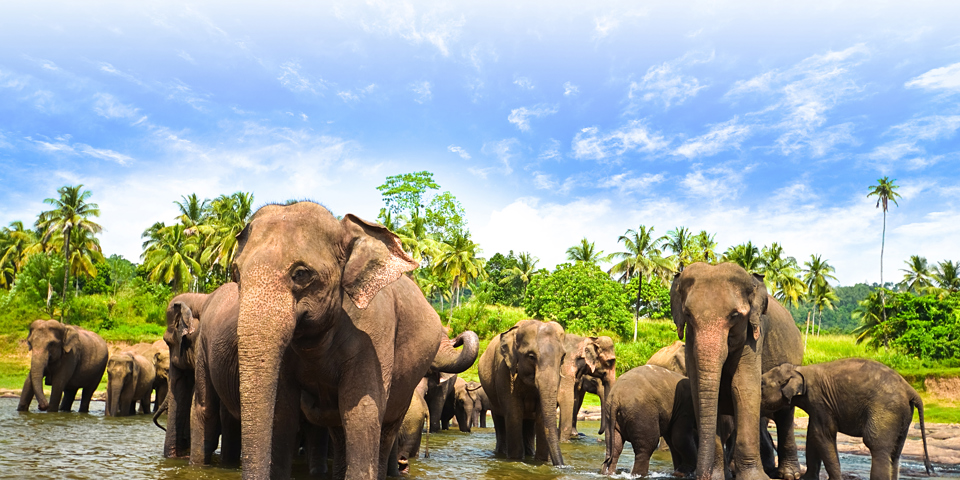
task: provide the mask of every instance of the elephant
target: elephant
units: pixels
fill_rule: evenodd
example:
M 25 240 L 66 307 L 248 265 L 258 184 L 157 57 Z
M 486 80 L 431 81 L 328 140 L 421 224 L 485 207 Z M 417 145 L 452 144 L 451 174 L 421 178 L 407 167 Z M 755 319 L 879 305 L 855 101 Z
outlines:
M 924 421 L 923 402 L 917 392 L 896 371 L 874 360 L 859 358 L 848 358 L 820 364 L 804 366 L 785 364 L 766 372 L 762 377 L 762 409 L 767 410 L 778 410 L 785 405 L 797 406 L 809 414 L 806 449 L 807 469 L 802 479 L 819 480 L 822 462 L 830 480 L 841 480 L 841 473 L 836 444 L 838 432 L 861 438 L 871 453 L 870 480 L 896 480 L 899 475 L 899 460 L 913 417 L 914 406 L 918 410 L 924 453 L 924 462 L 927 474 L 932 475 L 933 469 L 929 459 Z
M 437 372 L 431 372 L 425 377 L 428 387 L 424 399 L 427 403 L 430 413 L 431 420 L 429 426 L 431 433 L 435 433 L 443 429 L 445 430 L 449 428 L 450 419 L 455 416 L 454 396 L 456 383 L 459 379 L 456 374 L 443 373 Z
M 672 458 L 676 476 L 689 477 L 695 471 L 697 458 L 697 430 L 689 378 L 662 367 L 653 365 L 644 365 L 630 370 L 620 377 L 609 393 L 606 415 L 606 456 L 600 471 L 601 475 L 615 475 L 618 461 L 625 442 L 629 441 L 634 451 L 635 458 L 631 476 L 647 476 L 651 454 L 657 449 L 661 436 L 667 442 Z
M 151 398 L 156 377 L 156 371 L 153 360 L 133 351 L 128 350 L 116 354 L 110 357 L 107 364 L 108 381 L 105 411 L 107 416 L 123 416 L 136 414 L 136 405 L 139 401 L 139 412 L 144 415 L 151 412 Z
M 65 325 L 55 320 L 36 320 L 30 324 L 27 341 L 31 354 L 31 367 L 23 387 L 17 411 L 27 411 L 35 396 L 40 410 L 52 412 L 63 411 L 70 411 L 78 390 L 82 389 L 79 413 L 88 413 L 91 399 L 103 376 L 108 361 L 108 349 L 105 340 L 95 333 L 72 325 Z M 52 385 L 49 404 L 43 390 L 45 376 L 47 385 Z
M 169 360 L 169 349 L 164 341 L 161 339 L 151 343 L 142 343 L 134 345 L 128 349 L 143 356 L 152 361 L 156 374 L 154 382 L 153 389 L 156 393 L 154 406 L 152 412 L 158 411 L 161 404 L 165 399 L 168 390 Z
M 663 347 L 651 356 L 646 363 L 646 365 L 657 365 L 687 377 L 684 341 L 677 340 L 673 344 Z
M 410 405 L 405 415 L 400 429 L 397 436 L 397 454 L 400 473 L 409 473 L 409 459 L 418 458 L 422 439 L 424 448 L 424 458 L 429 458 L 429 434 L 430 412 L 425 397 L 428 388 L 426 376 L 418 385 L 413 394 Z M 423 430 L 426 430 L 426 438 L 423 440 Z
M 686 335 L 685 361 L 693 392 L 694 406 L 697 415 L 699 440 L 696 476 L 698 480 L 723 480 L 725 463 L 717 434 L 718 414 L 734 415 L 735 431 L 732 455 L 738 480 L 767 480 L 769 475 L 764 469 L 773 466 L 761 458 L 761 429 L 766 436 L 760 417 L 760 377 L 763 372 L 785 363 L 802 363 L 803 347 L 801 335 L 789 312 L 767 293 L 762 276 L 749 274 L 740 266 L 730 263 L 716 265 L 694 263 L 676 275 L 670 290 L 672 315 L 681 341 Z M 778 477 L 787 480 L 796 480 L 800 474 L 793 428 L 793 407 L 788 406 L 778 412 L 771 412 L 778 431 L 777 451 L 779 459 Z
M 168 348 L 169 359 L 168 392 L 163 405 L 157 409 L 154 419 L 163 411 L 167 411 L 167 423 L 163 453 L 166 458 L 180 458 L 188 456 L 191 443 L 190 432 L 191 409 L 194 393 L 195 352 L 194 348 L 204 307 L 210 295 L 201 293 L 186 293 L 175 296 L 168 304 L 166 311 L 166 328 L 163 339 Z
M 459 373 L 473 365 L 480 343 L 474 332 L 465 332 L 457 338 L 464 348 L 455 350 L 456 343 L 446 343 L 439 316 L 410 277 L 403 274 L 419 266 L 403 251 L 399 237 L 381 225 L 369 223 L 349 213 L 339 220 L 325 208 L 311 201 L 284 205 L 267 205 L 259 209 L 237 237 L 238 248 L 229 271 L 239 286 L 238 348 L 243 478 L 287 478 L 290 474 L 290 455 L 298 418 L 296 407 L 305 392 L 313 401 L 310 417 L 329 429 L 335 454 L 333 478 L 381 478 L 396 471 L 397 460 L 390 462 L 392 447 L 417 384 L 430 368 L 447 373 Z
M 543 322 L 536 320 L 522 320 L 509 330 L 493 338 L 480 358 L 478 371 L 481 383 L 490 400 L 496 435 L 496 454 L 503 454 L 512 459 L 521 459 L 526 455 L 535 454 L 538 460 L 551 460 L 554 465 L 564 465 L 559 445 L 559 430 L 557 426 L 557 400 L 559 392 L 560 371 L 564 356 L 564 329 L 556 322 Z M 534 452 L 534 434 L 536 438 L 536 449 Z
M 477 425 L 481 428 L 487 428 L 487 421 L 486 423 L 487 414 L 492 408 L 489 397 L 487 396 L 479 382 L 468 382 L 467 389 L 475 394 L 474 413 L 475 411 L 473 424 Z
M 462 379 L 457 378 L 454 389 L 454 407 L 456 423 L 460 431 L 469 433 L 474 425 L 478 425 L 479 417 L 479 412 L 482 407 L 480 403 L 479 392 L 482 389 L 477 382 L 467 382 Z
M 585 394 L 583 379 L 592 376 L 600 381 L 593 389 L 600 399 L 601 405 L 601 416 L 604 409 L 606 393 L 616 380 L 615 364 L 616 360 L 613 341 L 609 336 L 585 337 L 567 333 L 564 342 L 565 355 L 561 370 L 561 376 L 558 400 L 560 407 L 560 441 L 565 442 L 580 435 L 576 430 L 576 419 Z M 604 432 L 602 420 L 600 434 Z

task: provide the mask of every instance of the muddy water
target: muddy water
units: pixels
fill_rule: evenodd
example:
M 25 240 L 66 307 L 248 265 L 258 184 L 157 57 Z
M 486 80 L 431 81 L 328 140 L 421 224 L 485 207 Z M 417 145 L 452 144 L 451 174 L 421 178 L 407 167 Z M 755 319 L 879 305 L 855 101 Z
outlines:
M 16 412 L 17 399 L 0 398 L 0 479 L 46 478 L 97 479 L 113 478 L 136 479 L 239 479 L 239 471 L 208 467 L 189 467 L 184 460 L 162 459 L 163 432 L 152 424 L 148 416 L 113 418 L 103 417 L 103 402 L 92 402 L 90 414 L 64 413 L 35 413 L 24 413 Z M 455 430 L 430 435 L 430 458 L 411 462 L 410 479 L 547 479 L 602 479 L 597 473 L 604 457 L 604 448 L 594 435 L 561 446 L 567 467 L 559 468 L 537 462 L 510 462 L 492 456 L 495 439 L 493 429 L 488 427 L 466 434 Z M 869 457 L 840 454 L 845 478 L 869 478 Z M 668 452 L 657 452 L 651 463 L 652 477 L 667 477 L 673 471 Z M 901 466 L 901 477 L 923 477 L 923 464 L 906 460 Z M 634 458 L 628 446 L 620 460 L 619 467 L 629 473 Z M 957 467 L 938 466 L 940 476 L 960 478 Z M 596 432 L 598 422 L 580 422 L 582 432 Z M 296 478 L 307 478 L 303 464 L 297 464 L 294 474 Z

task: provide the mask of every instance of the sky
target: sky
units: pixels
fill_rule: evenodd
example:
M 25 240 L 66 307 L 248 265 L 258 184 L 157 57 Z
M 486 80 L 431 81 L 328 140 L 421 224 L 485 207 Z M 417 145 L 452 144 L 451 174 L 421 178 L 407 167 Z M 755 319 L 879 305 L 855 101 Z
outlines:
M 143 230 L 157 221 L 173 222 L 182 196 L 209 198 L 238 191 L 253 192 L 256 206 L 293 199 L 314 199 L 333 211 L 373 220 L 384 203 L 376 188 L 389 175 L 425 170 L 463 203 L 471 233 L 487 258 L 498 252 L 532 252 L 546 269 L 565 261 L 565 250 L 585 237 L 608 253 L 622 250 L 616 239 L 631 227 L 653 226 L 658 235 L 680 226 L 715 233 L 720 251 L 748 240 L 759 246 L 777 242 L 802 264 L 814 253 L 830 261 L 840 285 L 879 281 L 883 213 L 865 193 L 883 175 L 895 179 L 902 197 L 886 217 L 885 280 L 899 280 L 909 255 L 923 255 L 930 261 L 959 260 L 960 195 L 960 39 L 958 2 L 763 1 L 445 2 L 37 2 L 0 2 L 0 226 L 18 219 L 30 224 L 62 185 L 84 184 L 101 210 L 103 252 L 139 261 Z

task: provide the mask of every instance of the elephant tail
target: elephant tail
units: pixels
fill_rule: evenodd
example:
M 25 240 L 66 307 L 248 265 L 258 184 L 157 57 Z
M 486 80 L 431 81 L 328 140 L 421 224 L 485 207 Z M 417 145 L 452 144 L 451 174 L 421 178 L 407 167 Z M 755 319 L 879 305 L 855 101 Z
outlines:
M 922 437 L 924 453 L 924 463 L 927 475 L 933 475 L 934 473 L 933 467 L 929 459 L 927 443 L 927 437 L 925 431 L 923 402 L 919 395 L 914 391 L 910 401 L 911 407 L 916 407 L 918 411 L 920 426 Z
M 168 402 L 166 397 L 163 401 L 159 406 L 153 416 L 153 423 L 162 430 L 166 431 L 166 428 L 160 425 L 158 420 L 160 415 L 165 412 L 168 408 Z
M 422 430 L 425 431 L 424 446 L 424 458 L 430 458 L 429 442 L 430 430 L 430 416 L 429 409 L 426 409 L 424 419 L 425 424 L 422 425 Z
M 601 415 L 602 419 L 601 424 L 605 426 L 610 426 L 604 435 L 605 445 L 605 459 L 602 465 L 599 473 L 602 475 L 615 475 L 617 467 L 616 460 L 613 456 L 615 438 L 615 421 L 617 413 L 617 406 L 611 405 L 607 408 L 602 410 Z

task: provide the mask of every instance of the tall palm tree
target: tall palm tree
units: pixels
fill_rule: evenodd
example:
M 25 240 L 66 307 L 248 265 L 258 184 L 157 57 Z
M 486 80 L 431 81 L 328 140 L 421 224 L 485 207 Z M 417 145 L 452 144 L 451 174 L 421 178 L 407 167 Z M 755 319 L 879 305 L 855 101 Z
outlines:
M 819 336 L 822 329 L 822 314 L 823 310 L 833 310 L 835 301 L 836 303 L 839 299 L 839 298 L 828 283 L 822 283 L 815 286 L 813 291 L 809 296 L 809 297 L 815 308 L 819 319 L 817 330 L 817 336 Z
M 760 250 L 752 244 L 752 240 L 746 243 L 730 247 L 723 255 L 722 261 L 727 262 L 735 263 L 741 266 L 748 272 L 754 273 L 760 271 L 762 266 L 762 260 Z
M 715 251 L 717 244 L 715 240 L 715 234 L 711 235 L 706 230 L 702 230 L 692 238 L 692 249 L 694 253 L 691 256 L 691 263 L 698 262 L 717 263 L 717 255 Z
M 518 280 L 522 284 L 524 293 L 534 273 L 539 259 L 528 252 L 521 252 L 517 258 L 517 266 L 504 270 L 503 275 L 499 283 L 502 284 L 508 284 Z
M 26 228 L 22 221 L 12 221 L 9 226 L 0 230 L 0 246 L 0 288 L 10 288 L 17 274 L 22 268 L 31 253 L 31 249 L 37 244 L 37 237 L 34 231 Z
M 960 262 L 954 262 L 948 260 L 939 262 L 933 270 L 932 277 L 938 288 L 942 289 L 947 293 L 952 293 L 960 291 Z
M 452 279 L 451 288 L 456 289 L 456 294 L 453 296 L 459 306 L 462 289 L 472 279 L 486 276 L 483 267 L 483 259 L 478 257 L 480 251 L 479 246 L 469 238 L 469 234 L 458 232 L 449 239 L 441 243 L 441 250 L 434 260 L 434 273 Z
M 885 246 L 885 236 L 886 216 L 888 209 L 888 203 L 892 201 L 898 207 L 897 198 L 902 197 L 895 191 L 900 187 L 895 184 L 895 180 L 891 180 L 885 176 L 878 180 L 876 185 L 872 185 L 868 187 L 869 191 L 867 197 L 875 196 L 878 198 L 876 207 L 880 208 L 882 204 L 883 216 L 883 224 L 880 263 L 880 287 L 884 290 L 883 273 L 883 258 Z M 885 297 L 885 292 L 881 289 L 881 297 L 883 320 L 886 321 Z
M 83 184 L 75 186 L 64 186 L 58 189 L 59 198 L 48 198 L 43 201 L 55 208 L 42 212 L 39 216 L 37 223 L 38 228 L 44 232 L 43 238 L 46 243 L 54 234 L 61 234 L 67 241 L 63 241 L 64 258 L 69 264 L 72 233 L 74 229 L 86 230 L 93 234 L 99 233 L 103 230 L 100 225 L 92 221 L 89 217 L 99 217 L 100 211 L 96 203 L 87 203 L 93 192 L 83 189 Z M 69 280 L 70 268 L 64 268 L 63 300 L 65 300 Z
M 157 232 L 157 239 L 143 253 L 141 257 L 144 261 L 144 266 L 149 272 L 149 280 L 170 284 L 175 292 L 179 293 L 184 291 L 185 287 L 189 286 L 201 270 L 201 265 L 192 257 L 199 247 L 197 237 L 185 234 L 186 227 L 180 223 L 161 229 Z
M 181 214 L 178 218 L 186 227 L 191 227 L 205 223 L 206 220 L 210 213 L 210 202 L 208 199 L 200 200 L 194 192 L 188 196 L 181 196 L 182 201 L 173 201 L 178 207 Z
M 666 237 L 654 237 L 654 227 L 648 228 L 641 224 L 637 230 L 629 229 L 618 238 L 618 243 L 624 243 L 625 251 L 612 253 L 611 258 L 615 260 L 621 260 L 610 269 L 609 273 L 613 275 L 619 275 L 619 280 L 624 283 L 629 283 L 630 279 L 639 276 L 640 280 L 637 292 L 634 316 L 635 323 L 634 334 L 634 340 L 636 342 L 639 318 L 639 308 L 644 280 L 648 280 L 660 270 L 670 269 L 670 262 L 662 256 L 661 246 Z
M 822 326 L 822 307 L 826 306 L 828 302 L 837 301 L 828 297 L 833 293 L 828 280 L 837 280 L 833 273 L 836 269 L 829 264 L 828 261 L 822 259 L 820 255 L 811 254 L 811 260 L 804 263 L 803 278 L 804 283 L 807 287 L 807 296 L 809 300 L 813 302 L 821 319 Z M 832 309 L 832 302 L 829 307 Z
M 678 273 L 683 270 L 684 266 L 689 264 L 691 259 L 691 252 L 693 248 L 693 239 L 689 230 L 685 227 L 681 226 L 667 232 L 667 239 L 663 247 L 673 252 L 677 266 Z
M 79 286 L 77 279 L 80 275 L 85 275 L 89 278 L 96 277 L 97 273 L 95 263 L 105 261 L 99 241 L 90 230 L 74 229 L 71 234 L 71 239 L 70 256 L 67 262 L 67 266 L 70 271 L 70 274 L 74 276 L 75 286 L 78 290 Z M 58 235 L 51 241 L 55 246 L 59 246 L 63 242 L 63 238 Z
M 577 262 L 591 263 L 596 264 L 606 260 L 608 257 L 603 256 L 603 251 L 596 250 L 594 242 L 589 242 L 585 236 L 580 242 L 580 243 L 571 247 L 566 250 L 567 259 Z
M 795 308 L 799 305 L 800 299 L 804 296 L 806 287 L 799 277 L 800 270 L 795 258 L 791 256 L 785 256 L 781 245 L 775 242 L 769 247 L 764 247 L 761 253 L 761 270 L 764 275 L 764 280 L 771 294 L 779 301 L 793 304 Z
M 922 290 L 931 285 L 931 272 L 926 258 L 918 255 L 912 255 L 909 260 L 904 261 L 908 268 L 900 270 L 904 273 L 904 277 L 900 284 L 903 289 L 917 293 L 921 292 Z
M 887 347 L 890 338 L 885 329 L 889 326 L 882 319 L 883 315 L 881 311 L 884 307 L 879 290 L 875 290 L 864 299 L 858 302 L 858 306 L 852 313 L 852 318 L 860 320 L 860 324 L 853 332 L 856 336 L 856 343 L 859 344 L 869 338 L 872 339 L 867 343 L 877 349 L 880 345 Z
M 212 214 L 211 222 L 215 228 L 211 242 L 202 255 L 202 261 L 217 265 L 226 270 L 231 263 L 238 247 L 236 237 L 244 228 L 253 212 L 253 193 L 236 192 L 231 195 L 221 195 L 210 203 Z

